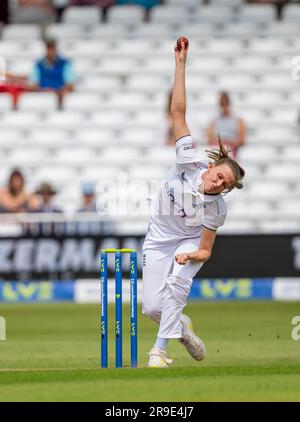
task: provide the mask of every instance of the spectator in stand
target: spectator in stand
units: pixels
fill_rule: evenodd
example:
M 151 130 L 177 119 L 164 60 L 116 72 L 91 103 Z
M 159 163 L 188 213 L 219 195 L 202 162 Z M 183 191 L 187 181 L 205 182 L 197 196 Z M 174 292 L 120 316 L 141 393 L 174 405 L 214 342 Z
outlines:
M 52 39 L 45 40 L 46 52 L 46 56 L 37 62 L 30 78 L 29 86 L 29 90 L 39 92 L 54 92 L 58 95 L 59 103 L 61 106 L 64 96 L 68 93 L 72 92 L 74 90 L 75 76 L 74 70 L 71 61 L 60 56 L 57 51 L 56 41 Z
M 225 145 L 230 149 L 234 159 L 236 157 L 237 151 L 240 146 L 244 145 L 245 141 L 246 133 L 246 129 L 244 121 L 240 118 L 234 115 L 231 110 L 230 98 L 228 92 L 221 92 L 219 99 L 220 114 L 217 118 L 212 121 L 207 130 L 207 141 L 210 146 L 218 146 L 218 136 L 220 136 Z
M 97 212 L 96 202 L 95 187 L 93 183 L 89 182 L 85 182 L 82 186 L 82 205 L 80 209 L 79 208 L 79 212 Z
M 70 6 L 97 6 L 102 9 L 103 9 L 104 12 L 111 6 L 115 4 L 116 4 L 116 0 L 70 0 Z
M 1 0 L 0 3 L 0 23 L 4 23 L 5 24 L 9 23 L 9 0 Z
M 23 213 L 37 210 L 39 204 L 37 196 L 35 194 L 27 192 L 25 189 L 25 180 L 23 175 L 21 171 L 16 169 L 11 172 L 9 177 L 8 186 L 0 189 L 0 211 L 3 213 Z
M 154 6 L 158 5 L 162 2 L 159 0 L 118 0 L 115 2 L 119 5 L 129 5 L 131 4 L 144 6 L 145 8 L 149 9 Z
M 55 198 L 56 192 L 54 188 L 48 183 L 44 182 L 40 186 L 36 193 L 39 196 L 40 202 L 37 212 L 46 213 L 57 213 L 61 212 L 61 210 L 57 208 L 53 202 L 54 196 Z
M 52 0 L 16 0 L 17 6 L 13 11 L 12 19 L 13 23 L 31 23 L 46 24 L 50 23 L 54 21 L 54 10 L 52 4 Z

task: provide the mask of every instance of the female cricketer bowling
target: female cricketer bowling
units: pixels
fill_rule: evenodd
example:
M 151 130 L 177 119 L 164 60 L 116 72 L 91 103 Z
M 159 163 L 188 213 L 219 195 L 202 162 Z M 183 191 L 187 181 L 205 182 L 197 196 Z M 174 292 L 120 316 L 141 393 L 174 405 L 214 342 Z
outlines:
M 199 156 L 195 151 L 192 138 L 185 120 L 186 104 L 185 70 L 189 44 L 181 41 L 175 48 L 176 67 L 171 110 L 176 141 L 176 162 L 163 181 L 151 218 L 143 249 L 143 312 L 159 324 L 159 328 L 157 340 L 150 352 L 148 367 L 168 367 L 173 361 L 167 357 L 166 349 L 169 339 L 177 339 L 182 343 L 193 358 L 199 361 L 205 357 L 205 347 L 202 341 L 193 331 L 190 318 L 183 313 L 194 277 L 211 255 L 218 228 L 223 225 L 226 217 L 226 207 L 222 193 L 226 193 L 235 188 L 242 189 L 242 180 L 245 174 L 244 170 L 230 157 L 221 140 L 219 140 L 219 150 L 203 153 Z

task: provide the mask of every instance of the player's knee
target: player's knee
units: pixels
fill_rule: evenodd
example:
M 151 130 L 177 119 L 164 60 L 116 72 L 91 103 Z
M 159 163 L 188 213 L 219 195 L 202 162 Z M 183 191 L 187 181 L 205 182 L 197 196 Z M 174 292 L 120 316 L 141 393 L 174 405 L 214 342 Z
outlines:
M 161 306 L 158 305 L 160 304 L 153 303 L 155 304 L 144 303 L 142 307 L 142 313 L 155 321 L 159 321 L 160 320 L 161 310 Z

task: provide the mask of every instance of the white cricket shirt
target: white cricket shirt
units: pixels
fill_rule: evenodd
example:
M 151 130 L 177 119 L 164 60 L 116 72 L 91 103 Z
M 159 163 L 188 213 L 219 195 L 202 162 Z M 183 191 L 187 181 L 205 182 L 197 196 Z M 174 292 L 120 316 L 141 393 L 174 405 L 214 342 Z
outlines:
M 176 241 L 184 239 L 200 237 L 200 231 L 202 226 L 214 231 L 224 224 L 227 213 L 227 208 L 224 200 L 222 194 L 212 195 L 208 195 L 199 193 L 199 188 L 201 184 L 202 180 L 201 176 L 207 171 L 209 162 L 208 156 L 204 152 L 200 155 L 196 155 L 192 137 L 188 135 L 179 139 L 176 144 L 176 162 L 162 181 L 160 191 L 153 205 L 149 227 L 144 246 L 151 247 L 151 242 L 156 242 Z

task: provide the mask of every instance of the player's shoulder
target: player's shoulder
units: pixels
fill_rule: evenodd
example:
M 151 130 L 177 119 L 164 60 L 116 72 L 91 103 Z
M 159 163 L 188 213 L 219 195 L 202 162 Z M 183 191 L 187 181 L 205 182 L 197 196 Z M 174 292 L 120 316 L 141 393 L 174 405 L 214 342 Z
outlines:
M 223 196 L 221 194 L 219 195 L 218 196 L 216 200 L 218 213 L 218 214 L 222 214 L 226 215 L 227 213 L 227 205 L 225 201 Z

